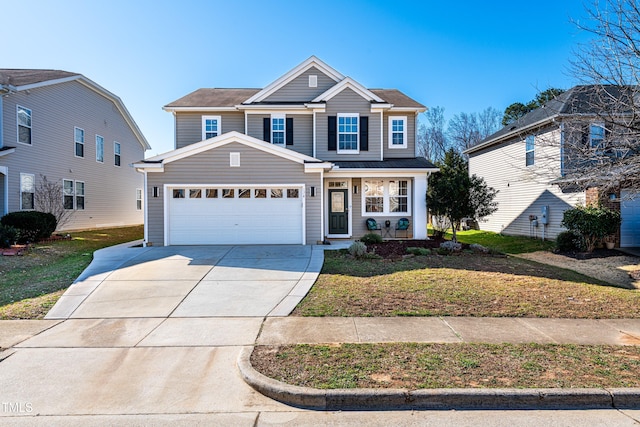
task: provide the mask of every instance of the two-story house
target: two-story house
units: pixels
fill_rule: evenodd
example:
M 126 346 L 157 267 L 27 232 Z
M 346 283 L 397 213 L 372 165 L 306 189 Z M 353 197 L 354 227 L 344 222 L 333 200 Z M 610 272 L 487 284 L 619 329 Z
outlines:
M 640 198 L 634 197 L 636 193 L 613 175 L 606 191 L 595 186 L 612 170 L 618 168 L 618 149 L 625 145 L 624 130 L 619 121 L 625 113 L 614 111 L 615 99 L 625 95 L 618 87 L 587 86 L 573 88 L 497 132 L 466 151 L 469 157 L 469 173 L 483 177 L 487 184 L 500 191 L 495 199 L 499 204 L 498 210 L 479 223 L 481 229 L 508 234 L 547 238 L 554 238 L 565 228 L 561 226 L 564 211 L 577 205 L 604 203 L 611 208 L 619 209 L 623 220 L 617 240 L 619 247 L 640 247 Z
M 145 240 L 148 245 L 211 244 L 315 244 L 329 238 L 357 238 L 367 233 L 366 218 L 373 218 L 382 225 L 383 236 L 395 237 L 394 229 L 399 219 L 406 218 L 410 221 L 409 237 L 424 239 L 427 234 L 426 195 L 428 174 L 439 170 L 432 164 L 416 155 L 416 118 L 425 107 L 397 90 L 369 89 L 312 56 L 264 88 L 248 89 L 202 88 L 165 106 L 175 117 L 175 150 L 138 162 L 135 166 L 144 174 L 147 202 Z
M 57 202 L 67 220 L 58 225 L 58 230 L 84 229 L 143 224 L 143 179 L 132 166 L 133 162 L 140 159 L 150 146 L 119 97 L 80 74 L 57 70 L 21 69 L 0 69 L 0 216 L 15 211 L 40 209 L 40 200 L 55 197 L 58 201 L 48 201 L 50 206 Z M 45 178 L 50 185 L 43 186 Z

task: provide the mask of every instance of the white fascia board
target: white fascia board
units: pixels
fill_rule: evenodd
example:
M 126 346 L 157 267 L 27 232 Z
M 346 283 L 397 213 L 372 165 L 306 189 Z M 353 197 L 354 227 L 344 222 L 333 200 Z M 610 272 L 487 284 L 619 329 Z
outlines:
M 163 110 L 169 112 L 225 112 L 223 111 L 233 112 L 238 111 L 238 108 L 235 106 L 230 106 L 226 107 L 162 107 Z
M 306 108 L 313 111 L 314 112 L 318 113 L 322 113 L 326 112 L 326 103 L 307 103 L 305 104 L 304 104 Z
M 238 106 L 238 110 L 243 110 L 247 114 L 271 114 L 275 112 L 282 114 L 312 114 L 314 111 L 309 110 L 303 106 L 299 108 L 293 107 L 289 105 L 284 106 L 273 105 L 275 106 L 266 106 L 262 105 L 260 106 Z
M 368 101 L 375 101 L 381 103 L 385 103 L 385 101 L 351 78 L 347 77 L 311 101 L 314 103 L 326 101 L 332 98 L 343 91 L 344 89 L 349 88 Z
M 10 154 L 11 154 L 15 152 L 15 148 L 9 148 L 11 149 L 0 150 L 0 157 Z
M 389 110 L 389 112 L 414 112 L 419 113 L 424 112 L 428 110 L 428 108 L 424 108 L 404 107 L 398 107 L 392 106 Z
M 44 81 L 15 87 L 15 91 L 23 91 L 57 84 L 64 83 L 80 79 L 82 77 L 79 73 L 78 75 L 76 75 L 58 79 L 48 80 Z
M 333 164 L 329 162 L 323 162 L 321 163 L 305 163 L 304 167 L 306 173 L 317 172 L 321 172 L 326 170 L 330 170 L 333 166 Z
M 378 113 L 383 112 L 392 108 L 394 104 L 372 104 L 371 107 L 370 112 L 373 113 Z
M 331 178 L 338 177 L 342 178 L 349 177 L 365 177 L 369 178 L 384 177 L 412 177 L 418 175 L 426 175 L 426 174 L 439 171 L 439 168 L 421 169 L 351 169 L 335 168 L 325 173 L 325 178 Z
M 340 81 L 345 78 L 342 74 L 314 56 L 312 56 L 304 61 L 251 97 L 244 102 L 248 104 L 261 101 L 281 88 L 305 72 L 312 67 L 319 69 L 323 73 L 336 82 Z
M 533 128 L 539 127 L 547 123 L 553 123 L 560 114 L 556 114 L 556 115 L 543 119 L 526 126 L 522 128 L 516 129 L 497 138 L 492 139 L 482 144 L 474 146 L 464 151 L 463 150 L 463 154 L 467 154 L 484 149 L 485 148 L 498 143 L 503 142 L 517 135 L 528 131 Z
M 139 163 L 135 163 L 137 164 L 133 164 L 133 166 L 137 172 L 148 173 L 160 172 L 164 172 L 164 165 L 162 164 L 155 164 Z

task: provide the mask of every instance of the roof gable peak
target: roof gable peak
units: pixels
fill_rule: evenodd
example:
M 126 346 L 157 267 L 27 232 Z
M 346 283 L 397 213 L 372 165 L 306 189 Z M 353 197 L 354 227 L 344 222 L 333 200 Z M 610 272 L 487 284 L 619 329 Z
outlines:
M 314 99 L 312 102 L 321 102 L 329 100 L 347 88 L 351 89 L 359 95 L 371 102 L 385 103 L 384 100 L 372 92 L 350 77 L 345 77 L 344 79 Z

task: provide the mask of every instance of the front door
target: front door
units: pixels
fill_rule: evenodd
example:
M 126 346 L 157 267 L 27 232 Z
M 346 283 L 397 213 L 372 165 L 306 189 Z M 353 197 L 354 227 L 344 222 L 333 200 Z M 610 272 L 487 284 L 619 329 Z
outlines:
M 344 189 L 329 189 L 329 234 L 333 235 L 348 234 L 348 215 L 347 200 L 348 190 Z

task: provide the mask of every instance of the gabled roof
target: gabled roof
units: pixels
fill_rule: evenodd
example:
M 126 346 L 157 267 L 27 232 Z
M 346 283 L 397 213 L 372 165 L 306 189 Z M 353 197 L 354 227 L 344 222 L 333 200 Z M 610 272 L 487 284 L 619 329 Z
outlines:
M 395 109 L 396 108 L 406 108 L 413 109 L 426 110 L 426 107 L 403 93 L 396 89 L 368 89 L 373 93 L 382 99 L 386 102 L 393 105 Z
M 302 164 L 307 168 L 312 168 L 319 167 L 329 169 L 331 164 L 286 148 L 275 145 L 241 133 L 234 131 L 212 138 L 155 156 L 143 160 L 133 165 L 140 169 L 162 169 L 164 165 L 190 156 L 235 142 Z
M 465 153 L 472 153 L 537 127 L 547 124 L 560 117 L 583 116 L 594 116 L 602 113 L 610 105 L 619 104 L 616 100 L 629 99 L 622 105 L 633 105 L 632 98 L 637 89 L 611 85 L 580 85 L 572 88 L 538 108 L 528 113 L 519 119 L 496 132 L 465 151 Z M 627 113 L 631 111 L 617 111 L 617 113 Z
M 262 101 L 269 96 L 289 83 L 312 67 L 316 68 L 336 82 L 343 80 L 344 76 L 336 70 L 314 56 L 312 56 L 276 80 L 254 95 L 244 101 L 244 103 L 248 104 Z
M 210 108 L 231 107 L 240 104 L 250 97 L 258 93 L 261 89 L 239 88 L 201 88 L 179 99 L 168 104 L 163 108 L 168 111 L 172 111 L 175 107 L 182 108 L 186 107 L 201 108 Z
M 321 102 L 326 102 L 347 88 L 352 90 L 370 102 L 384 103 L 385 101 L 348 76 L 311 101 L 314 103 Z
M 103 96 L 113 102 L 144 149 L 147 150 L 151 148 L 149 144 L 122 101 L 119 97 L 104 88 L 81 74 L 58 70 L 20 69 L 0 69 L 0 93 L 11 93 L 52 85 L 75 81 Z

